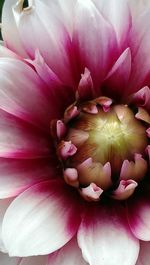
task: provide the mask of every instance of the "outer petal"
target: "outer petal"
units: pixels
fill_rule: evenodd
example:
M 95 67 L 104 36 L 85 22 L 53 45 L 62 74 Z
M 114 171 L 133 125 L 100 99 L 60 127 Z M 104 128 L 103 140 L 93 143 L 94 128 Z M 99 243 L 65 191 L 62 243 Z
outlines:
M 21 259 L 17 257 L 12 257 L 14 258 L 7 256 L 9 255 L 0 252 L 0 265 L 20 265 L 20 261 Z M 44 264 L 39 264 L 42 265 Z
M 16 51 L 21 55 L 24 57 L 28 57 L 28 56 L 23 46 L 19 36 L 17 27 L 15 19 L 14 14 L 12 11 L 12 7 L 16 2 L 16 0 L 9 0 L 4 2 L 3 10 L 2 15 L 2 33 L 5 45 L 9 47 L 11 50 Z
M 149 265 L 150 263 L 150 242 L 146 242 L 142 241 L 140 243 L 140 251 L 138 260 L 136 264 L 137 265 Z
M 23 62 L 15 59 L 1 58 L 0 63 L 0 81 L 1 85 L 0 90 L 0 107 L 6 111 L 13 114 L 18 117 L 36 125 L 36 126 L 49 131 L 49 122 L 52 117 L 56 117 L 57 113 L 57 109 L 55 106 L 55 102 L 52 97 L 51 102 L 47 96 L 46 90 L 44 84 L 33 69 L 29 66 Z
M 116 43 L 115 34 L 112 27 L 103 17 L 95 6 L 91 0 L 83 1 L 85 0 L 78 0 L 76 5 L 75 22 L 73 38 L 73 44 L 75 47 L 79 60 L 79 64 L 81 67 L 81 72 L 84 72 L 85 67 L 87 67 L 91 73 L 92 78 L 96 86 L 99 86 L 99 82 L 105 75 L 112 63 L 116 54 L 117 45 Z
M 53 177 L 57 177 L 57 171 L 54 166 L 50 165 L 53 163 L 51 161 L 43 159 L 28 160 L 22 159 L 22 160 L 0 158 L 0 198 L 6 198 L 18 195 L 19 194 L 29 187 L 41 181 L 47 180 Z
M 150 9 L 145 9 L 145 12 L 141 14 L 137 17 L 137 21 L 134 24 L 130 33 L 130 38 L 129 45 L 131 49 L 133 63 L 132 64 L 132 70 L 131 77 L 129 81 L 129 85 L 128 88 L 130 92 L 131 93 L 135 92 L 142 87 L 149 84 L 150 78 L 150 59 L 149 55 L 150 51 L 150 47 L 149 42 L 150 44 L 150 37 L 149 39 L 150 33 L 150 18 L 149 20 L 150 13 Z
M 71 45 L 70 47 L 71 42 L 68 34 L 65 28 L 52 11 L 46 4 L 41 1 L 37 0 L 34 2 L 38 2 L 38 5 L 31 5 L 28 9 L 23 9 L 23 1 L 18 1 L 12 9 L 17 27 L 19 36 L 23 46 L 29 55 L 29 57 L 34 58 L 34 54 L 37 47 L 48 64 L 52 69 L 65 83 L 73 85 L 72 70 L 72 64 L 70 60 L 71 50 Z
M 127 265 L 135 265 L 138 255 L 139 251 L 139 247 L 138 240 L 134 238 L 130 231 L 129 227 L 127 226 L 124 214 L 124 210 L 117 204 L 111 207 L 101 206 L 90 209 L 86 212 L 79 229 L 78 235 L 78 239 L 79 245 L 82 250 L 83 256 L 87 262 L 91 265 L 114 265 L 118 264 Z
M 77 214 L 77 209 L 75 204 L 73 200 L 74 196 L 74 192 L 70 191 L 66 185 L 60 182 L 56 181 L 47 181 L 36 185 L 27 190 L 18 197 L 14 201 L 10 206 L 7 211 L 4 218 L 2 231 L 4 244 L 5 244 L 6 248 L 11 256 L 20 256 L 41 255 L 53 252 L 64 245 L 72 238 L 76 231 L 79 223 L 79 217 Z
M 44 3 L 48 6 L 53 14 L 55 14 L 55 16 L 61 20 L 61 23 L 63 23 L 67 29 L 70 34 L 70 36 L 72 36 L 73 26 L 74 8 L 75 5 L 77 0 L 56 0 L 54 1 L 44 0 Z M 41 2 L 43 2 L 42 0 L 38 1 L 35 1 L 35 5 L 40 7 Z
M 88 265 L 85 261 L 82 256 L 81 250 L 79 248 L 75 238 L 70 241 L 62 248 L 53 254 L 52 253 L 49 257 L 49 261 L 47 265 L 82 265 Z
M 135 199 L 130 201 L 128 205 L 128 214 L 129 224 L 132 231 L 135 236 L 140 239 L 145 241 L 149 241 L 150 239 L 150 198 L 148 198 L 144 196 L 144 197 L 135 198 Z
M 0 157 L 15 158 L 35 158 L 49 156 L 50 152 L 50 146 L 48 142 L 45 137 L 41 135 L 38 131 L 34 129 L 30 126 L 24 122 L 0 109 Z
M 127 4 L 127 1 L 121 0 L 120 1 L 116 0 L 100 0 L 102 1 L 97 0 L 93 0 L 95 4 L 99 9 L 102 13 L 113 26 L 115 30 L 117 38 L 118 43 L 121 50 L 122 51 L 127 47 L 128 37 L 129 32 L 131 25 L 131 16 L 129 8 Z

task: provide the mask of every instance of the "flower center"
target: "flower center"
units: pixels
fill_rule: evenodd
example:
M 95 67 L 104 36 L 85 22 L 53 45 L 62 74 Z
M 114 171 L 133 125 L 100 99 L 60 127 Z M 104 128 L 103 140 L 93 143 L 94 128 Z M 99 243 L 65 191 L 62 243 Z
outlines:
M 135 116 L 131 109 L 126 105 L 113 105 L 111 100 L 109 98 L 101 97 L 85 103 L 79 103 L 71 105 L 65 112 L 64 119 L 55 123 L 55 133 L 57 136 L 57 154 L 62 164 L 64 177 L 66 183 L 77 188 L 83 197 L 88 200 L 98 200 L 102 194 L 106 194 L 118 200 L 126 199 L 131 196 L 137 186 L 139 181 L 145 176 L 147 169 L 147 162 L 145 158 L 145 150 L 148 143 L 146 132 L 146 128 Z M 54 129 L 54 123 L 52 127 Z

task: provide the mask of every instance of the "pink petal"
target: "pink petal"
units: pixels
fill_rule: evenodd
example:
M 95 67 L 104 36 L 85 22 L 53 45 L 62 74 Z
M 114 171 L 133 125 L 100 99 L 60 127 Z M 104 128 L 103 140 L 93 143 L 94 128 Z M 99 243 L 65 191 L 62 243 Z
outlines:
M 138 265 L 149 265 L 150 263 L 150 242 L 146 242 L 142 241 L 140 243 L 140 251 L 137 263 L 135 264 Z
M 94 208 L 93 206 L 89 209 L 88 209 L 83 218 L 78 234 L 78 238 L 79 246 L 81 247 L 83 256 L 88 263 L 94 265 L 100 264 L 103 265 L 114 265 L 118 264 L 127 265 L 135 265 L 138 256 L 139 250 L 139 244 L 137 239 L 133 237 L 127 224 L 126 218 L 124 214 L 124 209 L 118 204 L 110 205 L 110 202 L 108 207 L 105 205 L 98 206 Z
M 137 92 L 131 96 L 131 103 L 132 101 L 135 105 L 136 103 L 136 106 L 140 107 L 144 107 L 147 111 L 150 111 L 150 88 L 147 86 L 144 87 Z
M 12 115 L 11 115 L 4 111 L 0 109 L 0 157 L 13 158 L 35 158 L 49 156 L 50 152 L 50 144 L 43 135 L 24 122 Z
M 58 172 L 57 174 L 56 165 L 52 166 L 52 162 L 48 160 L 44 160 L 38 159 L 33 160 L 17 159 L 19 160 L 14 159 L 10 159 L 0 158 L 0 198 L 6 198 L 15 196 L 19 194 L 29 187 L 41 181 L 47 180 L 51 178 L 57 177 Z
M 49 123 L 50 119 L 55 117 L 56 108 L 54 108 L 55 104 L 54 98 L 50 103 L 47 97 L 47 93 L 45 96 L 45 85 L 35 72 L 30 66 L 23 62 L 12 58 L 1 58 L 0 63 L 0 69 L 1 73 L 0 80 L 1 85 L 0 94 L 0 108 L 1 108 L 10 113 L 33 124 L 41 129 L 49 131 Z
M 13 199 L 2 199 L 4 200 L 0 200 L 0 251 L 5 252 L 7 252 L 5 247 L 4 244 L 3 240 L 2 239 L 2 225 L 4 216 L 6 211 Z M 1 262 L 1 258 L 0 260 Z
M 108 70 L 112 63 L 116 54 L 116 46 L 117 48 L 116 42 L 115 35 L 111 25 L 108 23 L 100 13 L 91 0 L 83 1 L 85 0 L 79 0 L 76 5 L 75 22 L 74 32 L 73 37 L 73 44 L 75 47 L 77 54 L 78 59 L 79 57 L 79 67 L 81 67 L 81 72 L 84 72 L 85 67 L 87 67 L 91 73 L 91 76 L 98 90 L 100 80 L 105 76 L 107 70 Z
M 128 208 L 128 216 L 129 224 L 133 234 L 138 238 L 141 240 L 148 241 L 150 240 L 150 200 L 149 198 L 145 196 L 145 198 L 143 197 L 136 198 L 133 200 L 129 201 Z
M 52 107 L 51 111 L 51 115 L 54 115 L 52 116 L 58 118 L 60 117 L 61 118 L 65 110 L 75 99 L 75 92 L 73 88 L 65 86 L 58 77 L 50 68 L 46 63 L 44 59 L 40 53 L 39 50 L 36 50 L 35 55 L 35 59 L 33 60 L 26 60 L 32 65 L 33 65 L 37 73 L 40 77 L 46 84 L 47 88 L 46 93 L 49 103 Z
M 3 265 L 20 265 L 21 258 L 15 257 L 10 257 L 6 254 L 0 252 L 0 264 Z M 39 264 L 42 265 L 47 265 L 45 264 Z
M 124 94 L 123 89 L 125 89 L 129 79 L 131 70 L 131 52 L 129 48 L 127 48 L 121 55 L 118 60 L 117 60 L 108 74 L 104 82 L 104 93 L 111 97 L 116 99 L 118 97 L 119 101 L 121 96 L 123 99 Z
M 68 242 L 65 246 L 53 254 L 49 255 L 49 261 L 47 265 L 82 265 L 88 265 L 83 258 L 82 255 L 81 251 L 78 246 L 77 242 L 75 238 L 72 239 L 72 240 Z
M 66 185 L 61 182 L 55 181 L 47 181 L 33 186 L 17 197 L 14 201 L 10 206 L 7 211 L 4 218 L 2 231 L 4 244 L 5 244 L 6 248 L 11 256 L 22 256 L 22 257 L 34 255 L 42 255 L 50 253 L 57 250 L 65 244 L 72 238 L 76 231 L 78 227 L 79 223 L 79 217 L 76 212 L 78 211 L 74 199 L 74 192 L 70 191 Z
M 121 0 L 100 0 L 102 1 L 96 0 L 92 0 L 99 9 L 107 20 L 112 24 L 115 30 L 119 47 L 122 51 L 126 46 L 128 41 L 128 36 L 131 25 L 131 16 L 129 8 L 127 4 L 127 1 Z

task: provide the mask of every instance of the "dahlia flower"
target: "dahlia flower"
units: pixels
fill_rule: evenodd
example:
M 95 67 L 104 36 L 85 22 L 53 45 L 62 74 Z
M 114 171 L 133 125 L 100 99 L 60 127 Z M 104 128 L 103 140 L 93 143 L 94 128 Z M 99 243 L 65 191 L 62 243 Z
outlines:
M 148 265 L 150 261 L 150 184 L 149 176 L 150 146 L 149 140 L 150 134 L 150 7 L 149 1 L 133 0 L 41 0 L 30 1 L 26 7 L 23 0 L 5 0 L 2 17 L 2 30 L 3 42 L 0 49 L 0 200 L 0 265 L 136 265 Z

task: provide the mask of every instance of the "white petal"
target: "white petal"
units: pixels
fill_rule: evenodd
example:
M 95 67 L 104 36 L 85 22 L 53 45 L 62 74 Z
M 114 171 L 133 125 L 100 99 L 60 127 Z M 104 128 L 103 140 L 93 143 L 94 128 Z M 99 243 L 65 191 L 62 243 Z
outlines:
M 95 4 L 99 9 L 102 13 L 114 27 L 116 33 L 117 39 L 119 46 L 121 49 L 122 50 L 128 46 L 126 46 L 127 44 L 128 36 L 131 25 L 131 16 L 129 8 L 127 4 L 127 1 L 123 0 L 100 0 L 102 1 L 96 0 L 92 0 L 96 3 Z
M 2 231 L 4 244 L 5 244 L 6 248 L 11 256 L 23 256 L 21 257 L 36 255 L 42 255 L 50 253 L 58 249 L 68 242 L 73 236 L 77 229 L 79 222 L 79 218 L 77 212 L 76 206 L 74 203 L 74 194 L 67 186 L 57 181 L 49 181 L 43 182 L 32 187 L 27 190 L 16 198 L 10 206 L 7 211 L 4 218 Z
M 79 229 L 78 238 L 79 245 L 82 250 L 83 256 L 87 262 L 91 265 L 114 265 L 118 264 L 125 265 L 135 265 L 138 256 L 139 250 L 139 244 L 137 239 L 133 237 L 128 226 L 127 225 L 127 221 L 124 214 L 124 209 L 120 208 L 119 204 L 112 206 L 106 207 L 106 205 L 99 207 L 98 206 L 87 211 L 82 221 L 81 225 Z
M 5 45 L 9 47 L 10 49 L 14 51 L 18 51 L 19 54 L 26 58 L 28 57 L 28 56 L 24 48 L 20 39 L 18 30 L 16 24 L 13 12 L 12 13 L 12 8 L 16 3 L 18 1 L 14 0 L 5 0 L 4 3 L 2 15 L 2 34 L 4 41 Z

